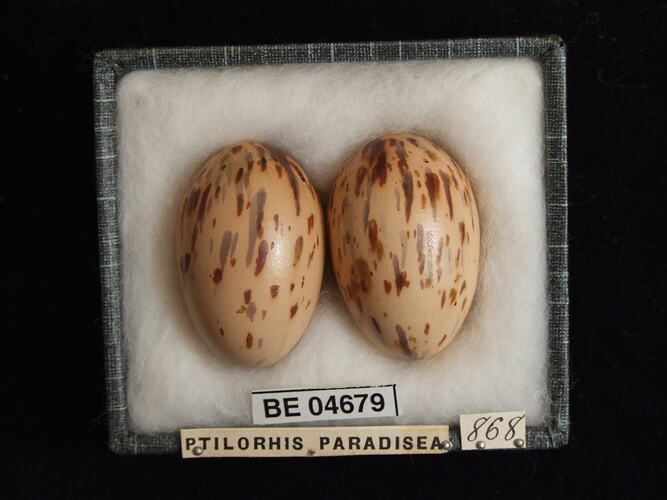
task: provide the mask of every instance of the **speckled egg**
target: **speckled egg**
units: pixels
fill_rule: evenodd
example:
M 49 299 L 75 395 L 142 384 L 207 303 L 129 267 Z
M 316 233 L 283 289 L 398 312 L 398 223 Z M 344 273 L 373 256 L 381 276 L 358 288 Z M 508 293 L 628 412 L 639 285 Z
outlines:
M 232 144 L 208 159 L 195 175 L 182 200 L 177 235 L 177 255 L 181 282 L 187 308 L 197 330 L 217 353 L 247 366 L 268 366 L 286 356 L 301 338 L 315 309 L 320 290 L 324 263 L 324 222 L 318 196 L 305 172 L 293 158 L 278 148 L 255 142 Z
M 333 266 L 339 287 L 349 310 L 367 339 L 387 354 L 406 359 L 424 359 L 436 355 L 452 341 L 461 327 L 472 304 L 478 276 L 480 252 L 480 221 L 472 186 L 456 162 L 438 146 L 425 138 L 413 135 L 396 134 L 381 137 L 368 143 L 347 160 L 338 175 L 328 208 L 329 241 Z

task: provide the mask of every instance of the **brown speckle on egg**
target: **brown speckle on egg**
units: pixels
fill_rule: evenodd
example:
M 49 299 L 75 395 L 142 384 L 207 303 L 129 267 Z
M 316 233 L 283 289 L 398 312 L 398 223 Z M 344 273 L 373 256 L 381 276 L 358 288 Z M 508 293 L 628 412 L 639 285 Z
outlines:
M 382 332 L 380 328 L 378 323 L 374 317 L 371 317 L 372 322 L 377 332 L 380 336 L 382 336 Z
M 186 253 L 182 258 L 180 267 L 182 272 L 185 273 L 188 271 L 189 266 L 191 257 L 190 253 Z
M 397 324 L 395 328 L 398 336 L 399 342 L 400 347 L 407 356 L 411 356 L 411 350 L 408 343 L 405 332 L 401 326 Z
M 256 259 L 255 276 L 259 275 L 263 270 L 268 252 L 268 244 L 266 240 L 262 240 L 258 250 L 257 258 Z
M 303 237 L 299 236 L 296 241 L 294 250 L 293 267 L 296 267 L 301 257 L 302 252 L 303 248 Z
M 251 321 L 254 320 L 254 317 L 257 310 L 256 306 L 254 302 L 250 302 L 247 306 L 245 310 L 246 315 Z
M 408 287 L 410 283 L 407 279 L 407 272 L 401 270 L 398 263 L 398 259 L 396 255 L 394 255 L 393 260 L 394 276 L 396 288 L 396 295 L 399 296 L 403 287 Z
M 452 288 L 449 293 L 450 300 L 450 304 L 455 304 L 457 297 L 457 292 L 456 290 Z
M 239 193 L 238 195 L 237 193 L 237 216 L 239 216 L 242 214 L 243 210 L 244 201 L 244 197 L 243 193 Z

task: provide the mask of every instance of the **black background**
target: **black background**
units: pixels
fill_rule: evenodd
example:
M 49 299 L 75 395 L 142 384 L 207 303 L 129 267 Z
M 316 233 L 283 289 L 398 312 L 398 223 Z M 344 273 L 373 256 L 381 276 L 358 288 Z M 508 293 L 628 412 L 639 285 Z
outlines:
M 663 355 L 665 254 L 663 245 L 665 189 L 664 88 L 664 36 L 666 7 L 658 2 L 488 2 L 304 2 L 232 3 L 81 1 L 19 2 L 7 3 L 2 11 L 1 103 L 5 125 L 0 163 L 0 225 L 3 361 L 2 460 L 2 490 L 11 497 L 112 498 L 223 495 L 227 498 L 293 495 L 310 497 L 368 495 L 381 498 L 469 496 L 527 498 L 558 497 L 650 498 L 664 495 L 664 376 L 659 367 Z M 178 457 L 117 457 L 107 450 L 97 248 L 91 63 L 95 50 L 123 47 L 427 39 L 558 33 L 568 46 L 571 281 L 572 425 L 571 443 L 564 449 L 541 452 L 460 453 L 443 457 L 408 456 L 317 459 L 181 461 Z

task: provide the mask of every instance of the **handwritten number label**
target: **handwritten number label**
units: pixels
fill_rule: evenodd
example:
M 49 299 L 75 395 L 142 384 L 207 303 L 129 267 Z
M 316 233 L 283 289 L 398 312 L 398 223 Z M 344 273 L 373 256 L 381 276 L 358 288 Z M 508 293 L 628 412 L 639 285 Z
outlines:
M 460 425 L 463 450 L 478 449 L 497 449 L 522 447 L 525 443 L 525 412 L 500 412 L 480 414 L 460 414 Z

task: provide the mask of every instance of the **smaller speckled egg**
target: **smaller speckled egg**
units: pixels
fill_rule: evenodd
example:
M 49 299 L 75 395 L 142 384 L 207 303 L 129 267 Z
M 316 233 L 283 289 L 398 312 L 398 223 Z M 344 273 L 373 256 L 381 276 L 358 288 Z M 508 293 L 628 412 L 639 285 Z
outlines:
M 243 365 L 256 367 L 271 365 L 287 355 L 301 338 L 313 314 L 320 292 L 324 262 L 324 222 L 318 196 L 306 174 L 293 158 L 279 149 L 263 143 L 245 142 L 228 146 L 208 159 L 195 175 L 182 200 L 177 233 L 177 254 L 180 279 L 187 308 L 197 330 L 214 351 Z
M 371 141 L 350 157 L 342 167 L 329 200 L 328 223 L 331 259 L 338 284 L 348 308 L 366 338 L 388 355 L 408 359 L 426 359 L 440 352 L 455 338 L 471 307 L 477 283 L 480 253 L 480 221 L 472 186 L 456 162 L 442 149 L 425 138 L 407 134 L 393 134 Z

